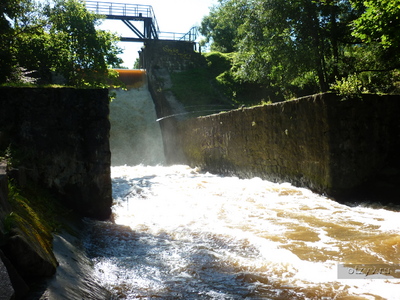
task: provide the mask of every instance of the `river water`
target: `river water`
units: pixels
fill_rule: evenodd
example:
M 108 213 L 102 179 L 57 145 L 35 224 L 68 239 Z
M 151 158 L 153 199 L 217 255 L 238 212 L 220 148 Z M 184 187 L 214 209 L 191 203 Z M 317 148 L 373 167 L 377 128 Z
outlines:
M 155 138 L 134 137 L 119 132 L 135 127 L 136 116 L 126 114 L 139 111 L 138 119 L 147 114 L 149 126 L 157 131 L 156 117 L 152 106 L 142 103 L 150 100 L 146 86 L 121 93 L 111 106 L 111 143 L 113 159 L 112 175 L 113 183 L 113 221 L 103 222 L 88 220 L 85 244 L 100 283 L 112 292 L 114 299 L 400 299 L 400 212 L 378 207 L 369 207 L 361 205 L 343 205 L 305 189 L 293 187 L 289 184 L 278 184 L 256 178 L 244 179 L 217 176 L 183 165 L 163 166 L 162 143 L 158 132 Z M 139 153 L 133 149 L 140 142 L 146 150 Z M 118 110 L 117 106 L 125 107 L 124 101 L 131 101 L 131 108 Z M 139 109 L 147 105 L 151 108 L 149 112 Z M 138 133 L 148 132 L 142 126 Z

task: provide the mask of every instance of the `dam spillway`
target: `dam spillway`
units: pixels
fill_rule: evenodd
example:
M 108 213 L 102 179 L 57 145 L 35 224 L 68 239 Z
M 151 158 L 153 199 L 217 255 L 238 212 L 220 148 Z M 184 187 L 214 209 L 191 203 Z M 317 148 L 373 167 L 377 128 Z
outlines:
M 115 89 L 110 92 L 115 93 L 115 98 L 110 104 L 110 121 L 111 127 L 110 134 L 111 166 L 124 165 L 135 165 L 140 164 L 151 165 L 162 164 L 164 160 L 163 146 L 159 124 L 156 120 L 157 118 L 152 99 L 147 86 L 146 77 L 146 72 L 143 70 L 118 70 L 121 81 L 125 84 L 127 89 Z
M 183 165 L 163 166 L 157 154 L 147 162 L 144 155 L 159 147 L 145 146 L 140 151 L 133 148 L 146 139 L 141 136 L 143 130 L 137 130 L 146 119 L 153 124 L 156 116 L 150 112 L 151 118 L 144 119 L 142 107 L 153 107 L 138 101 L 138 94 L 146 94 L 144 85 L 117 95 L 111 107 L 111 137 L 113 164 L 112 170 L 113 190 L 113 222 L 86 221 L 87 228 L 85 242 L 99 282 L 111 292 L 116 299 L 357 299 L 396 299 L 399 277 L 396 267 L 400 263 L 398 255 L 400 244 L 398 220 L 400 213 L 382 206 L 344 205 L 306 189 L 294 187 L 288 183 L 278 184 L 257 178 L 245 179 L 229 176 L 222 177 Z M 364 265 L 375 267 L 375 274 L 360 271 L 357 267 Z M 133 144 L 117 143 L 112 140 L 133 141 Z M 127 111 L 140 113 L 126 115 Z M 122 123 L 115 126 L 114 120 Z M 119 102 L 118 97 L 127 99 Z M 152 100 L 146 96 L 146 102 Z M 126 130 L 126 134 L 119 133 Z

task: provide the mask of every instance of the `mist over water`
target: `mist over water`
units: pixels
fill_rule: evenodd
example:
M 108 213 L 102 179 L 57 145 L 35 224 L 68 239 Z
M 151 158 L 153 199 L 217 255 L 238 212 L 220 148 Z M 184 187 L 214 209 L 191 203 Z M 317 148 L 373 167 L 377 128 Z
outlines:
M 353 274 L 349 264 L 400 265 L 400 212 L 362 206 L 351 207 L 343 205 L 305 189 L 296 188 L 288 184 L 276 184 L 256 178 L 250 179 L 217 176 L 181 165 L 162 166 L 161 142 L 160 133 L 156 133 L 157 138 L 150 138 L 145 123 L 154 123 L 155 113 L 144 112 L 153 102 L 145 103 L 146 87 L 118 94 L 111 106 L 111 131 L 113 195 L 113 222 L 102 222 L 87 220 L 86 247 L 95 268 L 95 277 L 114 294 L 113 299 L 394 299 L 400 299 L 400 273 L 378 274 L 371 276 L 358 275 L 358 279 L 342 278 Z M 338 277 L 338 263 L 347 264 L 342 270 L 342 274 Z
M 145 164 L 146 165 L 155 165 L 164 163 L 164 153 L 161 133 L 154 106 L 150 93 L 146 84 L 141 85 L 143 86 L 126 90 L 119 89 L 113 90 L 117 97 L 110 103 L 110 119 L 111 127 L 110 134 L 111 164 L 112 166 Z

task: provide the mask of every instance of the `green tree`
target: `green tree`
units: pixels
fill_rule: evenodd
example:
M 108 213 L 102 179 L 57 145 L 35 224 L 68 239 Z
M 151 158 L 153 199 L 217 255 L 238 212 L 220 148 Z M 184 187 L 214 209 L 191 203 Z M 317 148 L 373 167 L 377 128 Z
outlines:
M 251 8 L 251 1 L 241 0 L 219 0 L 219 6 L 215 6 L 211 8 L 210 15 L 203 18 L 199 31 L 205 38 L 204 43 L 211 43 L 211 50 L 227 53 L 237 51 L 238 34 L 237 30 L 240 25 L 247 16 L 249 11 Z
M 393 48 L 399 49 L 400 45 L 400 37 L 399 33 L 400 27 L 400 0 L 366 0 L 368 1 L 353 0 L 353 5 L 357 7 L 365 6 L 365 12 L 357 19 L 353 23 L 354 28 L 353 35 L 359 38 L 366 43 L 379 43 L 384 49 Z
M 53 40 L 52 51 L 57 53 L 58 58 L 53 64 L 52 69 L 60 73 L 68 80 L 68 84 L 79 86 L 87 86 L 85 85 L 98 86 L 104 84 L 104 80 L 109 67 L 116 67 L 122 62 L 117 56 L 121 51 L 116 45 L 117 37 L 106 31 L 96 29 L 99 20 L 97 16 L 87 11 L 83 3 L 76 0 L 54 0 L 54 6 L 46 6 L 46 14 L 51 25 L 49 33 Z
M 13 16 L 14 12 L 12 8 L 11 1 L 6 0 L 0 3 L 0 83 L 6 81 L 8 77 L 11 73 L 12 68 L 11 64 L 12 56 L 10 38 L 12 35 L 12 29 L 11 25 L 8 20 L 7 17 L 9 18 Z
M 365 5 L 365 12 L 357 19 L 353 23 L 353 30 L 352 35 L 361 40 L 361 43 L 371 46 L 375 48 L 376 58 L 379 62 L 382 70 L 392 70 L 400 67 L 400 55 L 399 51 L 400 47 L 400 0 L 385 0 L 363 1 L 361 5 L 360 0 L 352 2 L 356 6 Z
M 217 49 L 222 47 L 224 40 L 220 38 L 215 28 L 230 28 L 233 44 L 230 48 L 238 52 L 236 63 L 236 75 L 244 81 L 257 82 L 271 89 L 279 89 L 279 94 L 289 97 L 322 91 L 327 91 L 331 82 L 344 70 L 348 68 L 345 63 L 343 54 L 347 45 L 352 45 L 354 38 L 350 34 L 348 24 L 358 16 L 358 11 L 353 8 L 348 0 L 292 0 L 288 1 L 274 0 L 252 0 L 248 1 L 232 0 L 222 1 L 204 21 L 214 26 L 202 26 L 203 34 L 208 34 L 207 39 L 217 44 Z M 240 15 L 240 22 L 237 21 L 235 15 Z
M 400 0 L 381 0 L 371 1 L 351 0 L 353 7 L 361 12 L 359 16 L 351 23 L 349 27 L 352 31 L 352 35 L 357 39 L 355 44 L 346 49 L 345 55 L 348 60 L 350 67 L 347 72 L 342 72 L 342 78 L 339 78 L 333 86 L 339 92 L 344 93 L 349 89 L 354 91 L 376 93 L 400 93 L 400 52 L 399 54 L 400 40 L 400 4 Z
M 17 39 L 24 35 L 29 35 L 43 24 L 34 24 L 37 19 L 36 12 L 35 13 L 37 7 L 31 0 L 4 0 L 0 5 L 0 83 L 11 79 L 17 63 L 16 58 L 17 48 L 16 43 Z
M 8 13 L 3 15 L 3 27 L 8 29 L 8 33 L 0 36 L 7 45 L 1 53 L 8 53 L 8 65 L 11 69 L 18 70 L 18 68 L 37 71 L 42 80 L 46 82 L 50 79 L 50 72 L 54 72 L 64 76 L 68 85 L 83 87 L 87 86 L 96 87 L 104 87 L 115 74 L 109 68 L 118 66 L 121 62 L 117 55 L 121 52 L 116 43 L 118 39 L 115 35 L 105 31 L 96 29 L 96 26 L 99 22 L 99 17 L 87 11 L 83 2 L 76 0 L 56 0 L 43 6 L 37 5 L 34 0 L 5 0 L 12 3 L 13 12 L 9 14 L 10 9 L 2 9 Z M 11 71 L 7 71 L 8 75 L 4 75 L 0 78 L 1 83 L 10 78 Z

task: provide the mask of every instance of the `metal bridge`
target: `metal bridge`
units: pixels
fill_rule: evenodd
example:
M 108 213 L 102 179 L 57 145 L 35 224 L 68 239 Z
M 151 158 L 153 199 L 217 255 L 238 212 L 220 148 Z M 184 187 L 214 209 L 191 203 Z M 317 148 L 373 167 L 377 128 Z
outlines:
M 132 42 L 144 42 L 150 40 L 155 40 L 159 39 L 164 40 L 176 40 L 192 42 L 196 40 L 198 33 L 197 27 L 193 27 L 186 33 L 160 32 L 159 28 L 152 6 L 148 5 L 133 4 L 92 1 L 86 1 L 86 6 L 87 10 L 98 15 L 103 15 L 106 19 L 117 20 L 121 20 L 135 35 L 135 37 L 121 37 L 121 41 Z M 141 27 L 137 26 L 138 21 L 142 23 Z

